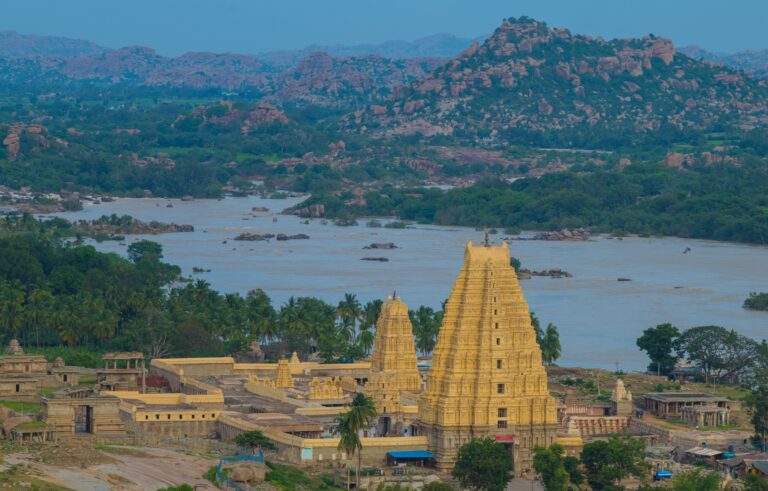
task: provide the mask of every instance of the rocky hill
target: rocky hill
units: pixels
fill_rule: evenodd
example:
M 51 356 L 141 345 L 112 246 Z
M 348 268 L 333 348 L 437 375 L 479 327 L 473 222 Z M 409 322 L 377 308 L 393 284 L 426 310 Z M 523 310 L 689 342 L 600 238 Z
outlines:
M 31 81 L 54 87 L 62 83 L 81 81 L 103 83 L 235 91 L 244 90 L 277 102 L 307 102 L 325 106 L 339 106 L 376 101 L 390 94 L 393 88 L 426 76 L 445 61 L 439 58 L 393 59 L 373 55 L 357 57 L 337 57 L 321 52 L 309 54 L 295 66 L 285 69 L 273 66 L 253 56 L 235 54 L 189 53 L 176 57 L 164 57 L 151 48 L 132 46 L 91 55 L 26 57 L 22 58 L 0 57 L 0 81 L 25 85 Z
M 653 36 L 636 39 L 607 40 L 571 33 L 528 18 L 507 19 L 482 45 L 475 44 L 455 59 L 434 71 L 430 76 L 397 89 L 386 103 L 373 105 L 350 116 L 349 123 L 354 130 L 380 135 L 421 134 L 426 136 L 451 135 L 465 139 L 593 148 L 647 140 L 683 141 L 700 136 L 702 132 L 731 127 L 746 129 L 768 125 L 768 89 L 765 81 L 755 81 L 741 72 L 698 61 L 676 52 L 671 40 Z
M 49 57 L 69 57 L 82 55 L 97 56 L 110 50 L 89 41 L 50 36 L 26 35 L 13 31 L 0 31 L 0 53 L 3 57 L 10 58 Z
M 755 78 L 764 78 L 768 77 L 768 49 L 759 51 L 747 50 L 731 54 L 709 51 L 697 46 L 686 46 L 679 49 L 680 52 L 694 59 L 701 59 L 715 64 L 722 65 L 752 73 Z

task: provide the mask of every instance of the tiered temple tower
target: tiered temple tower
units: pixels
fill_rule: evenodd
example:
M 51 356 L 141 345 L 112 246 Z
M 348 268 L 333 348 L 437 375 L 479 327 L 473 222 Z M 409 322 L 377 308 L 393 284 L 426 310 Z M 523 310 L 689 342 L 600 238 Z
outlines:
M 377 324 L 373 352 L 371 359 L 371 373 L 387 372 L 389 377 L 393 378 L 397 389 L 403 391 L 419 391 L 422 387 L 422 380 L 417 367 L 417 361 L 412 326 L 408 313 L 408 307 L 400 298 L 389 296 L 383 304 Z
M 421 433 L 428 436 L 430 450 L 435 456 L 439 468 L 453 468 L 459 446 L 474 438 L 488 436 L 495 439 L 509 448 L 517 470 L 532 466 L 532 448 L 553 444 L 558 429 L 555 399 L 548 393 L 547 376 L 531 322 L 529 310 L 510 262 L 510 254 L 506 242 L 499 247 L 473 246 L 470 241 L 465 248 L 464 263 L 447 303 L 425 390 L 419 402 L 419 425 Z
M 632 394 L 625 386 L 622 379 L 618 378 L 615 387 L 612 392 L 611 401 L 613 414 L 619 416 L 631 416 L 634 408 Z

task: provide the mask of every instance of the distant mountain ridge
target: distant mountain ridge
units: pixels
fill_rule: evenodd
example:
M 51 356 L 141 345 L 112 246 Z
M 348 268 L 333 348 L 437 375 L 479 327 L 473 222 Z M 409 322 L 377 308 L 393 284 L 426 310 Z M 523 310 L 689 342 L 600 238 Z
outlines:
M 420 134 L 425 136 L 452 135 L 471 140 L 487 139 L 541 145 L 579 146 L 587 148 L 645 139 L 651 141 L 676 140 L 719 127 L 755 128 L 768 126 L 768 89 L 765 81 L 755 81 L 742 72 L 698 61 L 676 52 L 671 40 L 653 36 L 636 39 L 605 39 L 571 33 L 566 29 L 549 27 L 546 23 L 527 18 L 509 18 L 482 45 L 476 44 L 426 77 L 394 90 L 391 100 L 350 116 L 350 127 L 381 135 Z
M 299 50 L 285 50 L 259 53 L 256 57 L 275 66 L 284 67 L 293 67 L 302 59 L 315 52 L 324 52 L 334 56 L 345 57 L 356 57 L 372 55 L 393 59 L 444 58 L 453 58 L 470 46 L 475 41 L 482 41 L 486 36 L 474 38 L 465 38 L 443 33 L 420 38 L 411 42 L 405 41 L 389 41 L 378 44 L 364 44 L 348 46 L 344 45 L 312 45 Z
M 768 49 L 758 51 L 752 50 L 746 50 L 731 54 L 718 52 L 712 52 L 698 46 L 687 46 L 679 48 L 679 51 L 694 59 L 701 59 L 713 63 L 723 65 L 752 73 L 757 78 L 764 78 L 768 77 Z
M 15 31 L 0 31 L 0 56 L 7 58 L 54 57 L 95 56 L 105 53 L 110 50 L 89 41 L 60 37 L 21 34 Z

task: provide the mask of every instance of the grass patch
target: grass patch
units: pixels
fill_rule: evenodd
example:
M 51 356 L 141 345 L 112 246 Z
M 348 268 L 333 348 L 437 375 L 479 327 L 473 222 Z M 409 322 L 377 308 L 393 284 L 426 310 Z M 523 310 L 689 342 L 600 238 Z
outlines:
M 322 491 L 339 491 L 342 489 L 335 486 L 333 479 L 330 475 L 323 475 L 318 477 L 310 476 L 299 470 L 293 467 L 286 465 L 266 462 L 270 470 L 266 476 L 266 481 L 270 483 L 281 490 L 290 491 L 297 489 L 310 489 Z
M 22 428 L 43 428 L 47 426 L 47 424 L 41 421 L 32 421 L 28 422 L 25 422 L 18 425 L 17 426 L 17 427 Z
M 67 366 L 80 366 L 90 368 L 100 368 L 102 361 L 102 357 L 105 352 L 82 347 L 57 347 L 31 348 L 25 348 L 26 353 L 41 355 L 45 357 L 47 361 L 52 362 L 58 357 L 61 357 Z
M 37 403 L 30 402 L 10 401 L 0 401 L 0 404 L 20 414 L 36 414 L 40 412 L 41 408 L 41 404 Z

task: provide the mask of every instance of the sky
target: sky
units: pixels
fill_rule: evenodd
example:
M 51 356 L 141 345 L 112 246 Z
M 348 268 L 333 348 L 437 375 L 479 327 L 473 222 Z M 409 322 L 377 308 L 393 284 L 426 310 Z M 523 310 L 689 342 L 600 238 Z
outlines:
M 489 34 L 506 18 L 526 15 L 547 22 L 550 26 L 565 27 L 576 33 L 607 37 L 637 37 L 650 33 L 671 38 L 679 46 L 693 44 L 715 51 L 732 52 L 747 49 L 768 49 L 768 0 L 24 0 L 3 3 L 0 30 L 13 30 L 26 34 L 52 35 L 86 39 L 111 48 L 133 45 L 150 46 L 164 55 L 178 55 L 188 51 L 234 52 L 252 54 L 268 51 L 296 49 L 312 44 L 324 45 L 378 43 L 391 40 L 411 40 L 437 33 L 448 33 L 463 37 L 474 37 Z

